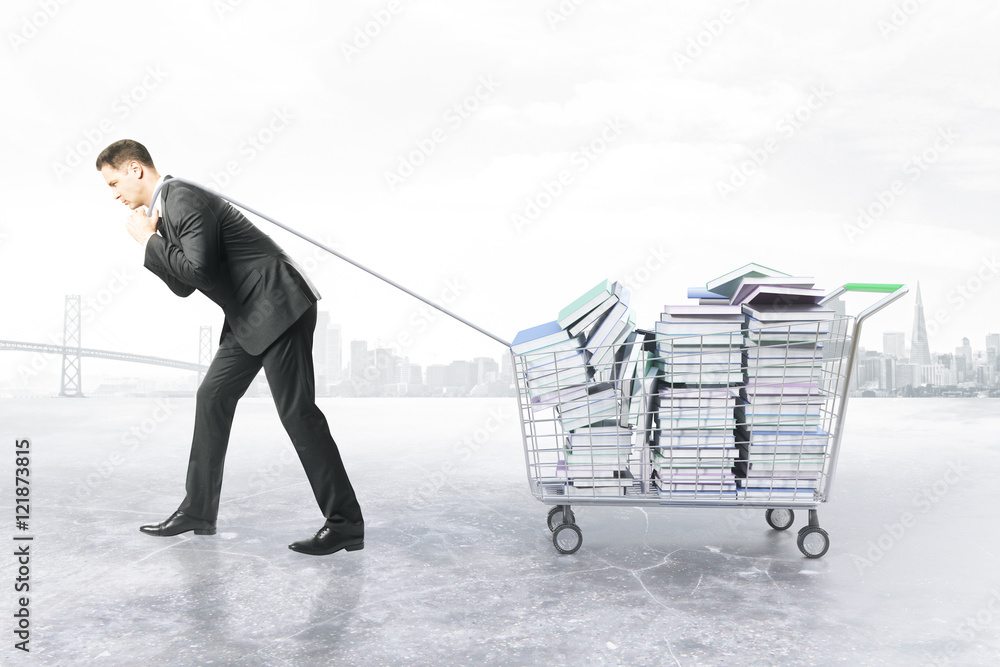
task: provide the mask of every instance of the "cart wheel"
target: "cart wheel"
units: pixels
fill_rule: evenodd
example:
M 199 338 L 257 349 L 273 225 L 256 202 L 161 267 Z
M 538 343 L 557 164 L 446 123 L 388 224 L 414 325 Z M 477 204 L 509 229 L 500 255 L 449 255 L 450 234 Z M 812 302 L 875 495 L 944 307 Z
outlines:
M 572 554 L 576 552 L 582 544 L 582 532 L 576 524 L 560 524 L 553 532 L 553 542 L 557 551 L 562 554 Z
M 554 506 L 548 511 L 547 524 L 550 531 L 554 531 L 558 525 L 562 525 L 563 506 Z M 569 514 L 571 523 L 575 523 L 575 516 L 570 509 Z
M 819 558 L 823 556 L 829 548 L 830 542 L 827 532 L 823 529 L 817 526 L 805 526 L 799 531 L 797 543 L 800 550 L 807 558 Z
M 768 509 L 765 514 L 765 518 L 768 524 L 775 530 L 782 531 L 788 529 L 792 524 L 794 520 L 794 512 L 790 509 Z

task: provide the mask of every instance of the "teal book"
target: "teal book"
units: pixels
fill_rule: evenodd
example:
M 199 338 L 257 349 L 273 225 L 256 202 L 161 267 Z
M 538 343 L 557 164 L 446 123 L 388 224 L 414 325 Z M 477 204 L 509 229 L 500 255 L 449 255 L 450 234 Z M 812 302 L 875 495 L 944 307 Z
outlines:
M 588 291 L 559 312 L 557 321 L 560 327 L 567 328 L 585 316 L 604 302 L 614 294 L 614 286 L 611 280 L 606 279 Z
M 734 293 L 744 278 L 749 277 L 786 277 L 790 275 L 755 263 L 751 263 L 711 280 L 706 283 L 706 290 L 725 297 L 732 297 Z

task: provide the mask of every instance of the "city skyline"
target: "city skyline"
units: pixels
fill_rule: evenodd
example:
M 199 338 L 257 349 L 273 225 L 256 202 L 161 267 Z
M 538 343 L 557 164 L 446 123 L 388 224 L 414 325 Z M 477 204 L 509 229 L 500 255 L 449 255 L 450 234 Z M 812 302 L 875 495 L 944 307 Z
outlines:
M 907 348 L 905 331 L 891 331 L 883 333 L 882 353 L 872 352 L 860 346 L 855 359 L 851 385 L 854 391 L 876 391 L 896 393 L 911 391 L 916 387 L 937 388 L 949 387 L 986 390 L 1000 387 L 1000 333 L 989 333 L 985 336 L 983 349 L 974 349 L 969 337 L 963 337 L 961 345 L 955 347 L 953 352 L 940 353 L 929 350 L 925 317 L 918 283 L 914 307 L 911 343 Z
M 317 370 L 317 381 L 336 385 L 349 371 L 349 346 L 355 342 L 364 342 L 366 348 L 392 350 L 384 345 L 385 337 L 347 340 L 345 345 L 342 324 L 331 321 L 331 311 L 319 309 L 317 320 L 317 327 L 314 339 L 314 359 Z M 0 380 L 0 393 L 5 394 L 32 387 L 38 391 L 48 382 L 59 383 L 57 355 L 40 361 L 38 354 L 11 352 L 6 355 L 21 355 L 22 359 L 7 382 Z M 144 382 L 156 382 L 169 386 L 184 385 L 186 380 L 174 374 L 166 375 L 149 367 L 136 366 L 135 373 L 120 373 L 108 372 L 103 369 L 123 362 L 104 362 L 98 359 L 87 359 L 88 372 L 84 374 L 85 382 L 93 388 L 92 379 L 111 381 L 127 378 Z M 912 351 L 912 336 L 908 345 L 905 331 L 881 331 L 883 354 L 891 354 L 898 359 L 903 358 L 898 351 L 900 344 L 906 351 L 906 361 L 910 362 Z M 447 366 L 454 362 L 471 360 L 458 358 L 441 360 L 439 353 L 436 359 L 413 359 L 404 356 L 409 367 L 418 367 L 423 371 L 432 366 Z M 915 301 L 911 331 L 919 331 L 923 309 L 919 283 L 915 289 Z M 991 347 L 1000 348 L 1000 333 L 988 332 L 984 338 L 986 342 L 982 348 L 972 347 L 972 352 L 988 355 Z M 953 353 L 935 348 L 929 350 L 931 366 L 939 357 Z M 191 349 L 197 353 L 201 328 L 213 328 L 203 324 L 192 336 Z M 509 354 L 502 353 L 498 356 L 490 357 L 509 367 Z M 328 367 L 328 360 L 338 369 L 323 376 L 318 370 Z M 101 372 L 92 372 L 93 366 L 101 368 Z M 860 345 L 860 349 L 867 350 L 872 346 Z M 887 338 L 902 342 L 886 343 Z M 953 351 L 959 345 L 944 348 Z M 26 384 L 22 381 L 31 379 L 36 381 Z M 327 333 L 325 346 L 322 331 Z M 81 346 L 90 347 L 84 339 Z M 213 352 L 217 340 L 213 337 Z M 198 361 L 194 355 L 189 361 Z M 971 340 L 968 335 L 961 338 Z M 478 355 L 485 358 L 491 355 Z

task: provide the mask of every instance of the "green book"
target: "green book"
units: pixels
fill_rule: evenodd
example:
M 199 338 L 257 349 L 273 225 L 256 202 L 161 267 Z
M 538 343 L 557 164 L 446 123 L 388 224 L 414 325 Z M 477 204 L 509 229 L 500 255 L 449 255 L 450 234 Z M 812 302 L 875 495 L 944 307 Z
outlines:
M 747 277 L 790 277 L 788 274 L 754 263 L 750 263 L 746 265 L 707 282 L 705 288 L 716 294 L 726 297 L 731 298 L 743 279 Z
M 557 321 L 561 327 L 565 329 L 588 314 L 592 310 L 609 298 L 614 292 L 612 280 L 606 279 L 584 294 L 559 312 Z

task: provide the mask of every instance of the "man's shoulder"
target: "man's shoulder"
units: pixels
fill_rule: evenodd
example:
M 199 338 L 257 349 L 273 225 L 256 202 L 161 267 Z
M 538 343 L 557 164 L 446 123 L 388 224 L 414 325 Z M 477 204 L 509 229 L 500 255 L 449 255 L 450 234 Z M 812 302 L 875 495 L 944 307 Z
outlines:
M 169 181 L 164 184 L 162 192 L 165 211 L 166 215 L 171 218 L 190 212 L 200 210 L 207 210 L 220 219 L 228 219 L 234 216 L 236 210 L 217 194 L 208 189 L 190 185 L 186 183 L 177 181 Z
M 201 188 L 179 181 L 172 181 L 168 180 L 163 184 L 164 202 L 195 203 L 209 203 L 214 204 L 222 200 L 216 194 L 206 189 Z

